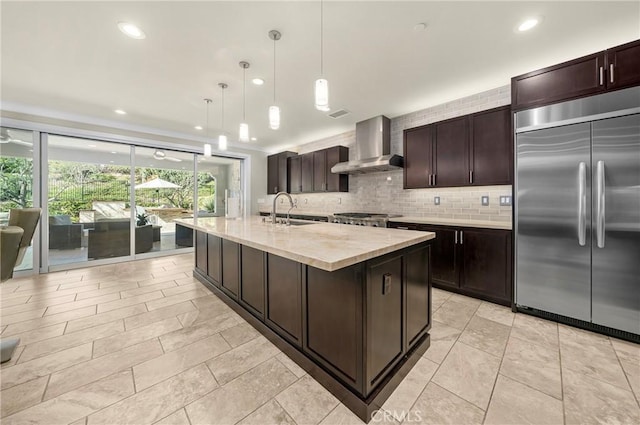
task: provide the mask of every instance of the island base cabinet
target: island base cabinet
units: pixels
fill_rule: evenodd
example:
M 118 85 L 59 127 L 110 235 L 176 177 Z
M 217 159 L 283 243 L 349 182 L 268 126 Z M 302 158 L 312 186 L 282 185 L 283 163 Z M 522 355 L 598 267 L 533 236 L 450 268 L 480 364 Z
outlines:
M 202 232 L 196 232 L 195 241 L 196 239 L 196 245 L 195 266 L 201 273 L 206 274 L 208 270 L 207 263 L 207 234 Z
M 363 274 L 363 265 L 356 265 L 333 272 L 329 272 L 308 266 L 304 289 L 305 309 L 306 316 L 304 321 L 306 325 L 303 350 L 353 388 L 362 393 L 363 387 L 362 368 L 358 367 L 362 354 L 362 312 L 363 288 L 361 282 Z
M 221 287 L 228 295 L 237 300 L 239 290 L 240 280 L 240 246 L 238 243 L 224 239 L 222 239 L 222 274 Z
M 200 234 L 204 234 L 207 240 L 206 255 L 207 253 L 207 275 L 213 282 L 216 286 L 220 287 L 221 282 L 222 270 L 221 258 L 222 254 L 222 239 L 216 236 L 200 232 L 196 232 L 196 239 Z M 197 245 L 196 250 L 196 256 L 199 256 L 200 245 Z
M 265 253 L 259 250 L 245 246 L 241 246 L 241 283 L 240 288 L 239 301 L 247 307 L 252 313 L 261 318 L 264 318 L 265 304 L 265 286 L 266 268 Z
M 301 264 L 291 260 L 272 254 L 268 254 L 267 259 L 268 263 L 267 272 L 267 288 L 266 292 L 267 298 L 265 320 L 275 331 L 295 345 L 302 346 L 302 340 L 301 277 Z
M 405 277 L 406 330 L 405 341 L 405 351 L 411 346 L 425 333 L 430 329 L 431 325 L 432 304 L 431 299 L 430 257 L 431 245 L 425 248 L 413 250 L 407 253 L 404 258 L 404 268 L 403 273 Z

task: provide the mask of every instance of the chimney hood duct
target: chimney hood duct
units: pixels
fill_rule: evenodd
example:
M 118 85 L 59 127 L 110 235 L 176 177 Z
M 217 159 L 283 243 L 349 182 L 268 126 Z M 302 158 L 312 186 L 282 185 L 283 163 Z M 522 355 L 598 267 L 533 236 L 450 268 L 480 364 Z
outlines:
M 384 116 L 378 116 L 367 120 L 356 123 L 355 160 L 339 163 L 331 168 L 331 173 L 348 174 L 360 174 L 401 169 L 404 162 L 402 156 L 390 154 L 390 119 Z

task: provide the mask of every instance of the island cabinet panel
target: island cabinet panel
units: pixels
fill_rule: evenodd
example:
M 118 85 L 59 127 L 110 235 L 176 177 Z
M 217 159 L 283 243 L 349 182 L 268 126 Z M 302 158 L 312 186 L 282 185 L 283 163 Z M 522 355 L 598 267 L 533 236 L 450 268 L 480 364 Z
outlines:
M 301 291 L 302 287 L 301 276 L 301 264 L 272 254 L 268 254 L 267 260 L 268 268 L 267 276 L 266 305 L 265 320 L 270 327 L 279 334 L 297 346 L 302 346 L 302 306 Z
M 208 234 L 207 237 L 207 275 L 218 288 L 221 284 L 222 270 L 222 239 L 216 236 Z
M 239 290 L 240 280 L 240 245 L 235 242 L 224 239 L 222 241 L 222 274 L 221 287 L 228 295 L 237 300 Z
M 202 274 L 207 274 L 207 234 L 204 232 L 197 231 L 195 237 L 196 244 L 195 257 L 195 266 Z
M 460 288 L 474 293 L 478 293 L 493 299 L 502 300 L 511 300 L 512 290 L 511 277 L 512 273 L 511 248 L 511 231 L 472 229 L 463 229 L 461 233 L 461 246 L 464 260 L 460 283 Z
M 405 351 L 414 344 L 417 339 L 430 329 L 431 307 L 430 266 L 430 247 L 422 248 L 410 251 L 404 256 L 404 272 L 406 291 L 405 295 L 406 315 L 406 322 Z
M 365 351 L 366 360 L 365 389 L 366 394 L 370 391 L 386 376 L 385 372 L 391 369 L 402 356 L 404 346 L 403 341 L 403 295 L 404 289 L 402 283 L 402 256 L 386 256 L 377 261 L 370 261 L 367 266 L 366 332 L 367 345 Z
M 340 378 L 344 382 L 361 393 L 362 391 L 362 370 L 359 366 L 363 348 L 362 335 L 363 266 L 358 264 L 332 272 L 329 272 L 308 266 L 307 269 L 304 291 L 304 307 L 306 328 L 303 350 Z
M 263 319 L 264 317 L 265 306 L 266 264 L 264 252 L 247 246 L 241 246 L 241 280 L 239 300 L 244 305 L 254 314 Z

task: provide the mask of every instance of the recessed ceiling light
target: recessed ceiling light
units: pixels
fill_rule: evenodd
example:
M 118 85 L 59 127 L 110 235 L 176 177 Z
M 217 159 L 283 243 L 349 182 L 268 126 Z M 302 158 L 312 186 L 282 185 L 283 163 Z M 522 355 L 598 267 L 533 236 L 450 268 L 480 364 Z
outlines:
M 118 114 L 123 115 L 127 114 L 126 111 L 120 109 L 117 109 L 113 111 Z
M 114 161 L 110 161 L 110 163 L 114 163 Z
M 263 85 L 264 83 L 264 79 L 260 78 L 253 78 L 252 81 L 253 84 L 256 85 Z
M 89 144 L 88 147 L 93 148 L 95 148 L 97 146 L 93 144 Z
M 146 37 L 145 33 L 141 29 L 135 25 L 131 23 L 123 22 L 119 22 L 118 27 L 124 34 L 132 38 L 137 39 L 145 39 Z
M 116 151 L 111 151 L 111 154 L 116 154 Z
M 257 141 L 257 138 L 255 137 L 251 137 L 251 141 Z
M 425 31 L 427 28 L 427 24 L 425 23 L 416 23 L 418 24 L 414 25 L 413 30 L 414 32 L 418 32 Z
M 541 19 L 539 18 L 528 18 L 520 23 L 516 29 L 520 32 L 524 32 L 530 30 L 539 24 L 539 23 Z
M 202 126 L 198 125 L 197 124 L 194 128 L 197 130 L 202 130 L 203 128 Z

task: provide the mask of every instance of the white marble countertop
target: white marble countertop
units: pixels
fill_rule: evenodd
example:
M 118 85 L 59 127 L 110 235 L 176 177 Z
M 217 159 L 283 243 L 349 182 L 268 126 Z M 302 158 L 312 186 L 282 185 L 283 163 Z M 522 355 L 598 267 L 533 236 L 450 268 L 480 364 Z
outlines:
M 403 217 L 390 218 L 389 221 L 393 222 L 406 223 L 427 224 L 466 227 L 486 228 L 504 230 L 512 230 L 512 225 L 510 221 L 506 222 L 483 220 L 459 219 L 436 217 L 421 217 L 401 216 Z
M 426 232 L 346 225 L 319 222 L 298 226 L 275 225 L 263 222 L 261 217 L 254 216 L 238 220 L 228 220 L 223 217 L 213 217 L 194 219 L 175 219 L 174 221 L 188 227 L 305 264 L 328 271 L 333 271 L 435 238 L 435 233 Z

